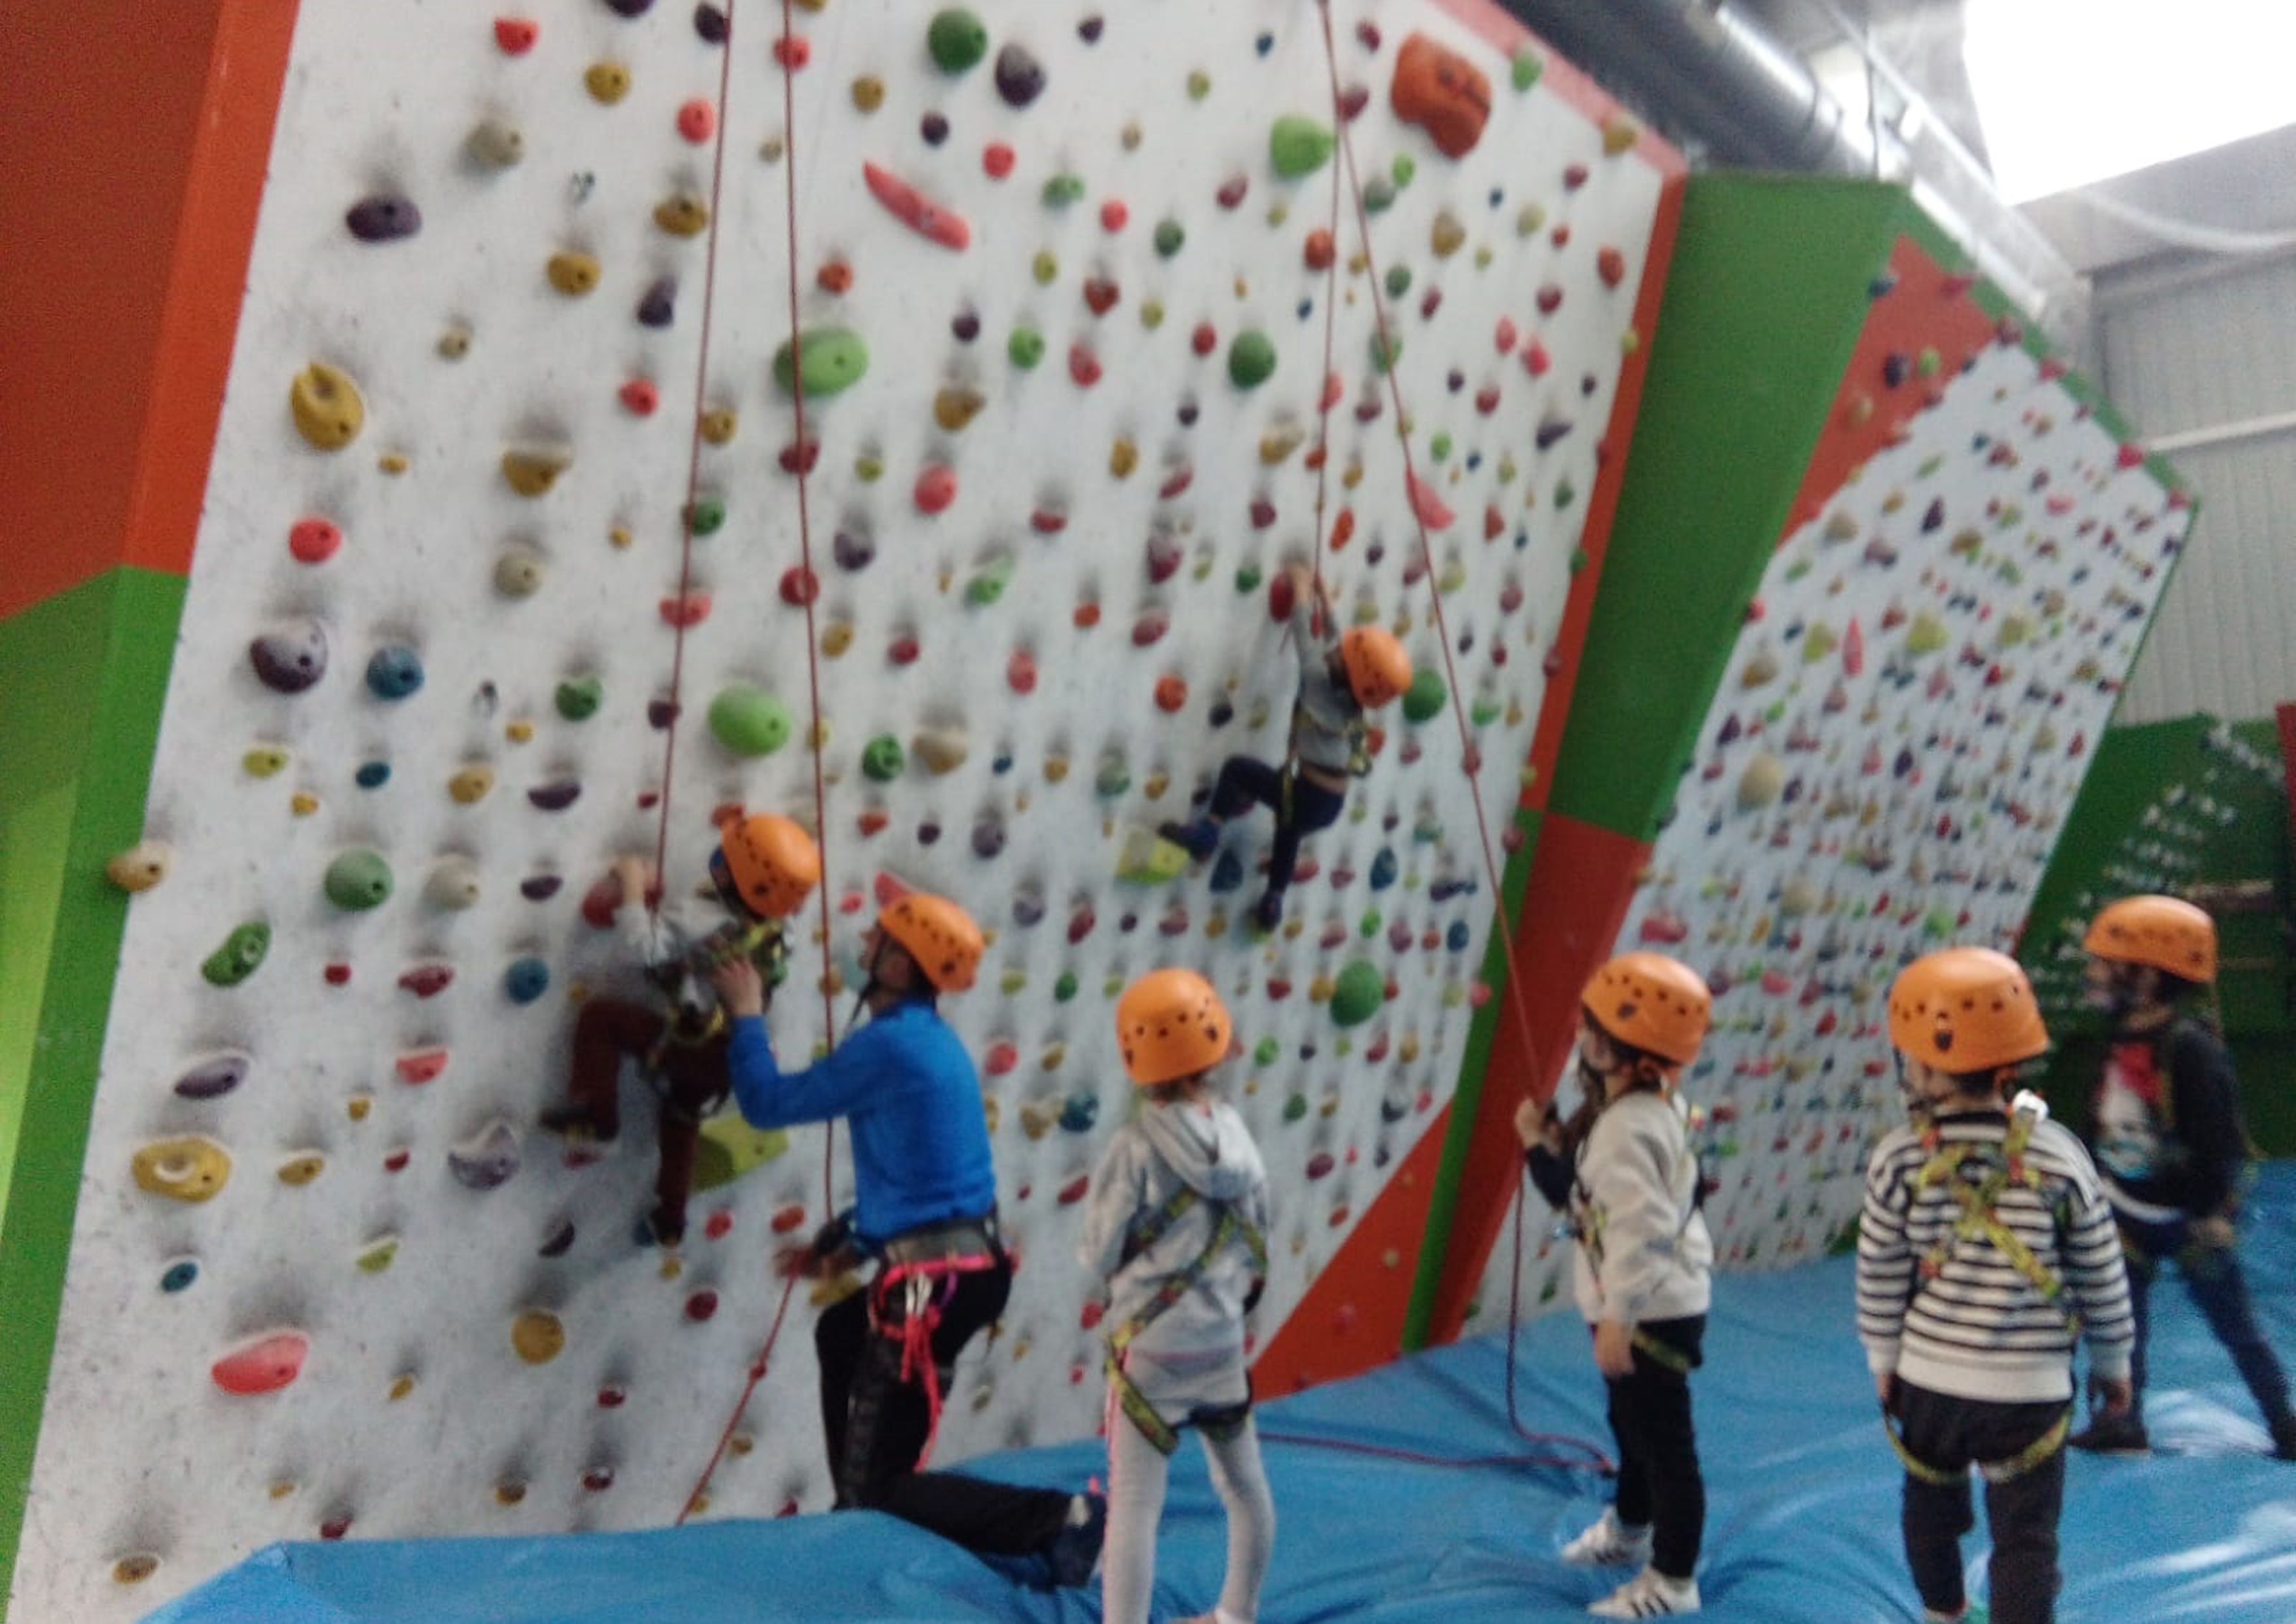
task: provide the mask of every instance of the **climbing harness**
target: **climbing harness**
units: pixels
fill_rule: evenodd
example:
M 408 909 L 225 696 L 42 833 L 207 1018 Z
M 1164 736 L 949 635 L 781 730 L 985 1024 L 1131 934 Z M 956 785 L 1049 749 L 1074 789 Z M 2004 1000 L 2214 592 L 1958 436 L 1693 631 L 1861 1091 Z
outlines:
M 931 1455 L 943 1412 L 946 1388 L 953 1372 L 941 1368 L 931 1344 L 963 1277 L 999 1268 L 1004 1257 L 993 1212 L 982 1218 L 951 1220 L 909 1232 L 883 1244 L 882 1269 L 870 1289 L 868 1310 L 872 1330 L 887 1340 L 898 1351 L 898 1381 L 903 1384 L 922 1379 L 928 1405 L 928 1432 L 914 1466 L 922 1471 Z
M 2070 1430 L 2071 1408 L 2070 1404 L 2053 1426 L 2015 1455 L 1998 1461 L 1977 1463 L 1979 1473 L 1988 1483 L 2008 1483 L 2039 1467 L 2063 1446 Z M 1909 1449 L 1885 1404 L 1882 1414 L 1885 1434 L 1909 1475 L 1931 1485 L 1948 1487 L 1966 1481 L 1966 1472 L 1947 1472 L 1917 1458 Z
M 1155 1244 L 1186 1213 L 1206 1204 L 1216 1216 L 1207 1244 L 1187 1265 L 1169 1274 L 1146 1306 L 1108 1336 L 1105 1367 L 1113 1392 L 1123 1413 L 1158 1451 L 1168 1457 L 1177 1449 L 1177 1430 L 1160 1414 L 1124 1368 L 1127 1350 L 1156 1319 L 1186 1296 L 1226 1248 L 1234 1242 L 1244 1245 L 1253 1266 L 1255 1292 L 1267 1277 L 1267 1258 L 1264 1234 L 1230 1203 L 1205 1203 L 1193 1187 L 1184 1185 L 1158 1207 L 1140 1216 L 1128 1231 L 1121 1258 L 1127 1263 Z M 1190 1419 L 1210 1435 L 1219 1439 L 1235 1434 L 1250 1414 L 1250 1396 L 1242 1404 L 1200 1411 Z

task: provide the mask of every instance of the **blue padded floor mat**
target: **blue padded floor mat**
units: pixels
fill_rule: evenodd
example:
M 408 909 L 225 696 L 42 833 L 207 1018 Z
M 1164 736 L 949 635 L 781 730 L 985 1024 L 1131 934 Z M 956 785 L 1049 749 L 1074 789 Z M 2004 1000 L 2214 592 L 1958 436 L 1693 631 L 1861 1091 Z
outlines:
M 840 1514 L 627 1534 L 278 1545 L 152 1614 L 146 1624 L 809 1624 L 825 1620 L 946 1624 L 987 1620 L 1069 1624 L 1099 1618 L 1097 1591 L 1023 1591 L 956 1548 L 877 1514 Z M 1420 1465 L 1328 1446 L 1355 1444 L 1472 1457 L 1515 1449 L 1503 1405 L 1505 1338 L 1488 1335 L 1262 1407 L 1280 1531 L 1260 1624 L 1349 1619 L 1393 1624 L 1570 1620 L 1620 1577 L 1562 1567 L 1554 1553 L 1601 1508 L 1602 1480 L 1552 1468 Z M 1897 1535 L 1899 1472 L 1881 1434 L 1851 1319 L 1851 1266 L 1841 1258 L 1785 1273 L 1721 1278 L 1694 1400 L 1710 1504 L 1700 1583 L 1716 1624 L 1895 1624 L 1920 1618 Z M 2062 1624 L 2296 1624 L 2296 1465 L 2276 1462 L 2248 1394 L 2179 1287 L 2156 1290 L 2150 1459 L 2072 1458 L 2063 1528 Z M 1522 1328 L 1518 1407 L 1528 1426 L 1609 1443 L 1583 1327 L 1560 1311 Z M 1208 1610 L 1218 1588 L 1224 1535 L 1198 1445 L 1177 1462 L 1160 1545 L 1158 1619 Z M 2285 1361 L 2296 1352 L 2296 1164 L 2276 1164 L 2260 1181 L 2242 1249 L 2267 1335 Z M 1081 1442 L 972 1463 L 983 1475 L 1080 1488 L 1103 1464 L 1097 1442 Z M 1983 1595 L 1982 1530 L 1965 1543 L 1973 1595 Z

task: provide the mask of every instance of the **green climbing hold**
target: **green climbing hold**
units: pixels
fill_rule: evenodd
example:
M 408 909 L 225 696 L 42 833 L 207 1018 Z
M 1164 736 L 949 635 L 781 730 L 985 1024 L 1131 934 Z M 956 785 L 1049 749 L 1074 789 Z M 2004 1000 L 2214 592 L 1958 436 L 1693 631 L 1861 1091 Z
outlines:
M 1377 935 L 1383 923 L 1383 917 L 1381 911 L 1374 908 L 1366 910 L 1358 922 L 1357 932 L 1360 938 L 1369 940 Z
M 1132 782 L 1128 766 L 1120 755 L 1112 755 L 1102 763 L 1095 778 L 1095 794 L 1103 799 L 1113 799 L 1128 792 Z
M 1528 49 L 1521 50 L 1513 58 L 1511 66 L 1511 74 L 1513 88 L 1519 92 L 1528 91 L 1535 86 L 1542 75 L 1544 65 L 1542 59 Z
M 1054 992 L 1056 1001 L 1064 1003 L 1072 1000 L 1078 990 L 1078 979 L 1073 972 L 1063 972 L 1056 980 Z
M 1261 571 L 1256 565 L 1247 564 L 1237 568 L 1234 578 L 1235 588 L 1239 593 L 1250 593 L 1255 592 L 1261 586 L 1264 578 Z
M 1433 461 L 1439 462 L 1447 460 L 1454 447 L 1452 437 L 1447 430 L 1439 430 L 1431 437 L 1429 448 L 1431 456 Z
M 1504 710 L 1502 704 L 1495 697 L 1476 699 L 1470 708 L 1470 718 L 1472 724 L 1477 727 L 1485 727 L 1498 720 Z
M 691 532 L 697 536 L 711 535 L 722 527 L 726 518 L 726 507 L 723 498 L 714 495 L 698 497 L 686 510 Z
M 1570 573 L 1575 575 L 1582 572 L 1591 561 L 1590 557 L 1583 546 L 1574 548 L 1569 561 Z
M 1306 1097 L 1302 1093 L 1295 1092 L 1287 1097 L 1283 1112 L 1283 1119 L 1287 1122 L 1301 1121 L 1307 1115 L 1309 1108 Z
M 755 757 L 772 754 L 787 743 L 793 731 L 793 720 L 787 707 L 778 699 L 758 689 L 744 684 L 734 684 L 720 691 L 709 705 L 709 722 L 712 733 L 725 748 L 738 756 Z
M 1335 146 L 1332 130 L 1313 119 L 1296 115 L 1285 115 L 1275 119 L 1270 133 L 1270 158 L 1276 173 L 1286 178 L 1299 178 L 1315 172 L 1330 159 Z
M 1274 1063 L 1281 1053 L 1281 1045 L 1278 1040 L 1271 1035 L 1259 1040 L 1252 1052 L 1253 1065 L 1264 1067 Z
M 390 864 L 381 853 L 370 848 L 354 848 L 340 853 L 330 864 L 324 877 L 324 888 L 329 900 L 340 909 L 356 911 L 373 909 L 389 899 L 394 890 L 394 877 Z
M 237 985 L 252 975 L 263 964 L 272 939 L 268 923 L 256 919 L 235 927 L 223 943 L 203 961 L 201 970 L 205 980 L 219 988 Z
M 760 1129 L 751 1126 L 735 1111 L 726 1111 L 703 1122 L 695 1144 L 693 1185 L 695 1193 L 723 1187 L 752 1170 L 783 1155 L 789 1147 L 789 1134 L 783 1129 Z
M 1169 258 L 1177 255 L 1184 245 L 1185 238 L 1185 228 L 1176 220 L 1167 219 L 1158 224 L 1153 234 L 1153 242 L 1157 252 L 1163 257 Z
M 1411 684 L 1402 698 L 1402 711 L 1406 721 L 1414 723 L 1425 722 L 1440 714 L 1448 702 L 1447 688 L 1441 673 L 1431 667 L 1416 670 Z
M 936 65 L 947 74 L 959 74 L 978 64 L 986 54 L 988 31 L 979 15 L 964 7 L 949 7 L 938 12 L 928 25 L 927 47 Z
M 1047 208 L 1061 208 L 1074 204 L 1084 197 L 1086 189 L 1081 177 L 1070 173 L 1060 173 L 1047 179 L 1042 189 L 1042 200 Z
M 1031 370 L 1040 363 L 1045 354 L 1046 341 L 1042 334 L 1035 329 L 1024 326 L 1015 330 L 1008 339 L 1007 353 L 1012 364 L 1024 370 Z
M 1390 173 L 1394 184 L 1398 190 L 1408 186 L 1415 176 L 1415 162 L 1408 154 L 1398 154 L 1390 166 Z
M 555 691 L 555 705 L 560 714 L 566 720 L 576 722 L 585 720 L 596 713 L 603 702 L 603 685 L 595 675 L 586 675 L 561 682 Z
M 1385 1000 L 1384 980 L 1376 967 L 1367 960 L 1357 959 L 1348 964 L 1337 977 L 1329 1007 L 1333 1023 L 1344 1028 L 1359 1024 L 1375 1014 Z
M 1382 213 L 1393 205 L 1396 196 L 1396 188 L 1386 176 L 1374 176 L 1364 188 L 1363 201 L 1366 212 L 1373 214 Z
M 776 351 L 772 367 L 777 382 L 785 392 L 795 395 L 797 388 L 796 364 L 801 351 L 805 377 L 805 396 L 808 401 L 834 396 L 861 379 L 867 370 L 869 356 L 865 341 L 850 328 L 825 327 L 803 332 L 796 341 L 784 340 Z
M 1388 373 L 1399 358 L 1404 343 L 1400 337 L 1374 330 L 1370 341 L 1370 358 L 1375 371 L 1382 376 Z
M 1409 266 L 1398 264 L 1389 268 L 1384 277 L 1386 291 L 1390 298 L 1400 298 L 1407 293 L 1412 282 L 1412 273 Z
M 996 603 L 1004 595 L 1013 577 L 1014 564 L 1011 554 L 999 554 L 982 567 L 968 583 L 965 593 L 967 603 L 976 607 L 986 607 Z
M 1259 330 L 1248 330 L 1239 334 L 1232 343 L 1228 357 L 1228 371 L 1232 382 L 1240 388 L 1252 388 L 1267 380 L 1275 370 L 1276 354 L 1272 340 Z
M 862 758 L 862 769 L 865 776 L 873 782 L 889 782 L 899 777 L 906 765 L 906 751 L 898 739 L 890 734 L 882 734 L 872 739 L 865 747 Z

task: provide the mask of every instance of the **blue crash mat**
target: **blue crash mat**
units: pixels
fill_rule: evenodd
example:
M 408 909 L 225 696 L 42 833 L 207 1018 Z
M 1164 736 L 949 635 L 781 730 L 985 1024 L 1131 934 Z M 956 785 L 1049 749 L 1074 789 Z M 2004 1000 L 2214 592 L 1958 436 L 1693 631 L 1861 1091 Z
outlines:
M 630 1534 L 276 1546 L 152 1615 L 148 1624 L 342 1620 L 344 1624 L 808 1624 L 812 1621 L 1086 1620 L 1098 1618 L 1097 1594 L 1027 1592 L 955 1548 L 875 1514 L 840 1514 Z M 1420 1465 L 1334 1445 L 1480 1457 L 1516 1449 L 1503 1408 L 1505 1338 L 1486 1336 L 1262 1408 L 1280 1530 L 1262 1624 L 1348 1619 L 1393 1624 L 1567 1621 L 1618 1578 L 1563 1568 L 1554 1554 L 1603 1503 L 1600 1479 L 1553 1467 Z M 1695 1406 L 1711 1506 L 1700 1576 L 1709 1619 L 1764 1624 L 1895 1624 L 1920 1617 L 1898 1545 L 1898 1471 L 1882 1437 L 1851 1320 L 1851 1268 L 1841 1258 L 1784 1273 L 1721 1279 Z M 2062 1530 L 2065 1579 L 2060 1620 L 2271 1624 L 2296 1621 L 2296 1465 L 2268 1459 L 2263 1426 L 2231 1367 L 2173 1281 L 2155 1292 L 2152 1459 L 2073 1458 Z M 1522 1329 L 1518 1404 L 1528 1426 L 1608 1442 L 1583 1328 L 1559 1312 Z M 1159 1618 L 1203 1611 L 1215 1600 L 1223 1551 L 1220 1513 L 1193 1442 L 1177 1464 L 1159 1556 Z M 2296 1164 L 2278 1163 L 2261 1180 L 2243 1250 L 2267 1333 L 2284 1359 L 2296 1355 Z M 986 1475 L 1078 1488 L 1103 1465 L 1097 1444 L 1078 1443 L 973 1463 Z M 1974 1594 L 1983 1595 L 1982 1532 L 1967 1543 Z

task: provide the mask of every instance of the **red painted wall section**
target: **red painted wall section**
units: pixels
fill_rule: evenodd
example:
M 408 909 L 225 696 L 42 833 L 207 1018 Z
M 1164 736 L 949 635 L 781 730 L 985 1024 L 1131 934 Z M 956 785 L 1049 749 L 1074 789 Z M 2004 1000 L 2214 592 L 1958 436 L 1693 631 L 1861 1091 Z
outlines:
M 0 393 L 0 535 L 6 538 L 7 567 L 0 572 L 0 619 L 122 563 L 183 575 L 193 548 L 297 8 L 291 0 L 78 0 L 70 5 L 24 2 L 0 7 L 0 54 L 10 79 L 0 102 L 0 353 L 8 356 L 9 387 Z
M 2285 703 L 2276 706 L 2276 719 L 2283 755 L 2284 766 L 2287 779 L 2292 841 L 2296 841 L 2296 703 Z

